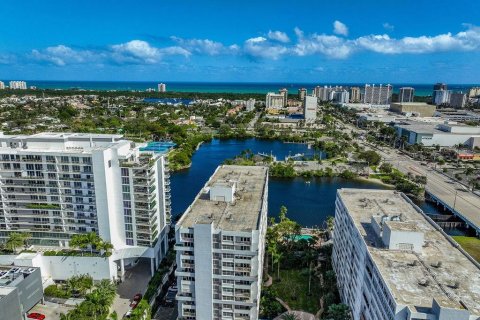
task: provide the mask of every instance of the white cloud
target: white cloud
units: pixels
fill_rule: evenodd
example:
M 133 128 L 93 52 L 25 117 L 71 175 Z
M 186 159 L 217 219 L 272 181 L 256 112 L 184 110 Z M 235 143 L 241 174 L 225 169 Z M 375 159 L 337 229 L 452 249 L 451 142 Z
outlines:
M 112 57 L 116 62 L 123 63 L 142 63 L 151 64 L 155 63 L 159 61 L 161 56 L 160 51 L 156 48 L 151 46 L 148 42 L 140 40 L 133 40 L 128 42 L 111 46 Z
M 340 59 L 348 57 L 352 52 L 354 48 L 352 47 L 350 43 L 342 38 L 336 36 L 323 34 L 321 35 L 314 34 L 300 39 L 293 49 L 294 53 L 299 56 L 303 56 L 317 54 L 322 54 L 329 57 L 334 58 Z
M 277 31 L 272 31 L 270 30 L 267 35 L 269 39 L 277 41 L 284 43 L 286 43 L 290 42 L 290 40 L 288 36 L 285 32 Z
M 334 33 L 339 35 L 348 36 L 348 31 L 349 33 L 348 27 L 343 23 L 337 20 L 333 22 L 333 31 Z
M 248 57 L 255 58 L 263 58 L 275 60 L 279 59 L 281 56 L 286 54 L 288 50 L 286 46 L 269 43 L 266 38 L 262 37 L 257 37 L 255 38 L 251 38 L 246 40 L 243 48 L 244 52 Z
M 218 55 L 222 54 L 235 53 L 240 48 L 236 45 L 226 46 L 220 42 L 213 41 L 208 39 L 185 39 L 178 37 L 173 36 L 170 38 L 180 46 L 190 52 L 194 53 L 212 55 Z
M 91 60 L 95 58 L 96 55 L 92 52 L 88 50 L 76 50 L 64 45 L 56 45 L 58 46 L 48 47 L 42 50 L 32 50 L 30 55 L 34 60 L 46 62 L 59 66 L 64 66 L 67 64 L 77 64 L 82 63 L 87 61 L 91 62 Z
M 394 30 L 394 26 L 387 22 L 386 22 L 382 24 L 383 28 L 387 30 L 392 31 Z

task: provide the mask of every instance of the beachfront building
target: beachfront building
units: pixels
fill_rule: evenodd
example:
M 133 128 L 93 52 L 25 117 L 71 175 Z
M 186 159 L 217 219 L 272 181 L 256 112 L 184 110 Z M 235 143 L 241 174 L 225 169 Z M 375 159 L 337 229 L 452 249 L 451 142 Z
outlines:
M 175 226 L 176 236 L 177 268 L 176 272 L 178 289 L 177 297 L 179 318 L 200 320 L 207 319 L 258 319 L 267 220 L 268 169 L 264 167 L 231 166 L 223 165 L 217 169 Z
M 169 177 L 165 154 L 156 150 L 152 145 L 138 144 L 125 139 L 122 135 L 74 133 L 50 133 L 46 132 L 32 135 L 8 135 L 0 134 L 0 241 L 6 241 L 12 232 L 27 232 L 33 236 L 28 243 L 42 247 L 51 246 L 57 248 L 68 247 L 71 235 L 94 232 L 114 246 L 116 256 L 121 260 L 121 264 L 140 258 L 149 258 L 154 269 L 167 252 L 167 235 L 169 227 L 170 208 Z
M 246 111 L 249 112 L 250 112 L 255 110 L 255 106 L 256 100 L 252 98 L 251 98 L 247 100 L 246 99 L 245 105 Z
M 414 101 L 415 89 L 412 87 L 403 87 L 399 89 L 398 102 L 412 102 Z
M 480 265 L 464 251 L 449 237 L 406 196 L 396 191 L 386 190 L 339 189 L 337 193 L 332 263 L 337 276 L 337 284 L 342 302 L 350 307 L 352 320 L 416 320 L 420 319 L 441 320 L 453 319 L 458 320 L 475 320 L 480 318 Z
M 393 88 L 390 84 L 383 86 L 382 84 L 378 85 L 379 86 L 366 84 L 363 91 L 362 96 L 362 102 L 366 104 L 383 105 L 387 105 L 391 103 Z
M 158 84 L 158 92 L 166 92 L 166 84 L 162 83 Z
M 361 91 L 359 87 L 351 87 L 349 91 L 350 95 L 350 102 L 355 103 L 360 102 L 361 100 Z
M 1 81 L 0 82 L 0 90 L 6 89 L 5 88 L 5 83 Z
M 27 89 L 27 85 L 25 81 L 10 81 L 9 84 L 9 88 L 12 89 L 26 90 Z

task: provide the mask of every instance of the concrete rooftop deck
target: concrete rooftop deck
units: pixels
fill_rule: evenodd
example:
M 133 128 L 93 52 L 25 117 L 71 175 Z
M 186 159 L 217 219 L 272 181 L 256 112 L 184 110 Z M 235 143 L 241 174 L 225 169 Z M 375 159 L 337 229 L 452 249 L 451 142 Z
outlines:
M 224 165 L 219 167 L 197 196 L 192 204 L 186 211 L 178 223 L 180 227 L 188 228 L 192 227 L 196 224 L 214 224 L 214 228 L 232 231 L 249 231 L 258 229 L 259 216 L 262 208 L 263 196 L 267 181 L 268 171 L 267 167 L 255 166 L 236 166 Z M 235 198 L 234 202 L 230 203 L 221 201 L 211 201 L 209 195 L 209 190 L 211 186 L 218 183 L 233 183 L 236 185 Z
M 374 190 L 340 189 L 338 193 L 349 212 L 356 226 L 367 245 L 369 253 L 394 297 L 398 303 L 408 306 L 431 307 L 433 297 L 444 307 L 462 309 L 467 308 L 472 314 L 480 315 L 480 270 L 464 255 L 449 242 L 446 237 L 438 231 L 398 192 L 390 190 Z M 406 229 L 410 230 L 414 224 L 413 230 L 424 233 L 424 245 L 421 253 L 415 253 L 410 251 L 388 250 L 381 245 L 381 241 L 375 233 L 371 226 L 371 217 L 385 214 L 391 216 L 400 215 L 405 224 Z M 388 222 L 397 226 L 402 222 Z

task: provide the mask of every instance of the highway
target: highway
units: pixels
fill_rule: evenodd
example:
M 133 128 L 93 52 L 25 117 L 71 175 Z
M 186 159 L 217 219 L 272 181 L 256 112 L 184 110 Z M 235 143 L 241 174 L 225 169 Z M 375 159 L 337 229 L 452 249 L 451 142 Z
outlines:
M 422 165 L 417 161 L 413 160 L 407 156 L 395 150 L 391 149 L 387 151 L 375 148 L 385 161 L 390 163 L 404 174 L 422 175 L 427 177 L 426 191 L 442 203 L 450 208 L 458 216 L 463 220 L 471 227 L 475 228 L 478 234 L 480 234 L 480 197 L 474 194 L 461 184 L 452 180 L 428 166 Z
M 412 173 L 414 175 L 422 175 L 427 177 L 427 183 L 425 187 L 427 193 L 447 207 L 470 226 L 476 230 L 476 234 L 480 236 L 480 197 L 473 193 L 468 188 L 436 171 L 428 165 L 421 165 L 419 161 L 414 160 L 395 149 L 385 147 L 379 148 L 362 140 L 356 140 L 356 142 L 379 153 L 382 157 L 383 161 L 390 163 L 404 174 Z M 364 132 L 352 125 L 344 123 L 346 127 L 343 131 L 346 132 L 353 131 L 360 134 Z

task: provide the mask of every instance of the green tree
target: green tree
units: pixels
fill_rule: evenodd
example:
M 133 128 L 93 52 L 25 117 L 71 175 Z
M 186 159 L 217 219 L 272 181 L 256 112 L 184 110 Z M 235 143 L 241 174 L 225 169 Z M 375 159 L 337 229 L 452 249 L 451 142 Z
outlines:
M 359 159 L 363 159 L 364 160 L 370 165 L 377 165 L 379 164 L 381 160 L 381 156 L 376 152 L 372 150 L 368 150 L 368 151 L 361 152 L 358 156 Z
M 350 320 L 351 318 L 350 314 L 350 310 L 348 306 L 344 304 L 333 304 L 328 307 L 326 318 L 328 320 Z
M 27 241 L 27 240 L 31 238 L 31 234 L 27 233 L 21 233 L 13 232 L 9 234 L 9 237 L 6 242 L 6 248 L 7 248 L 15 252 L 20 247 L 26 245 Z

